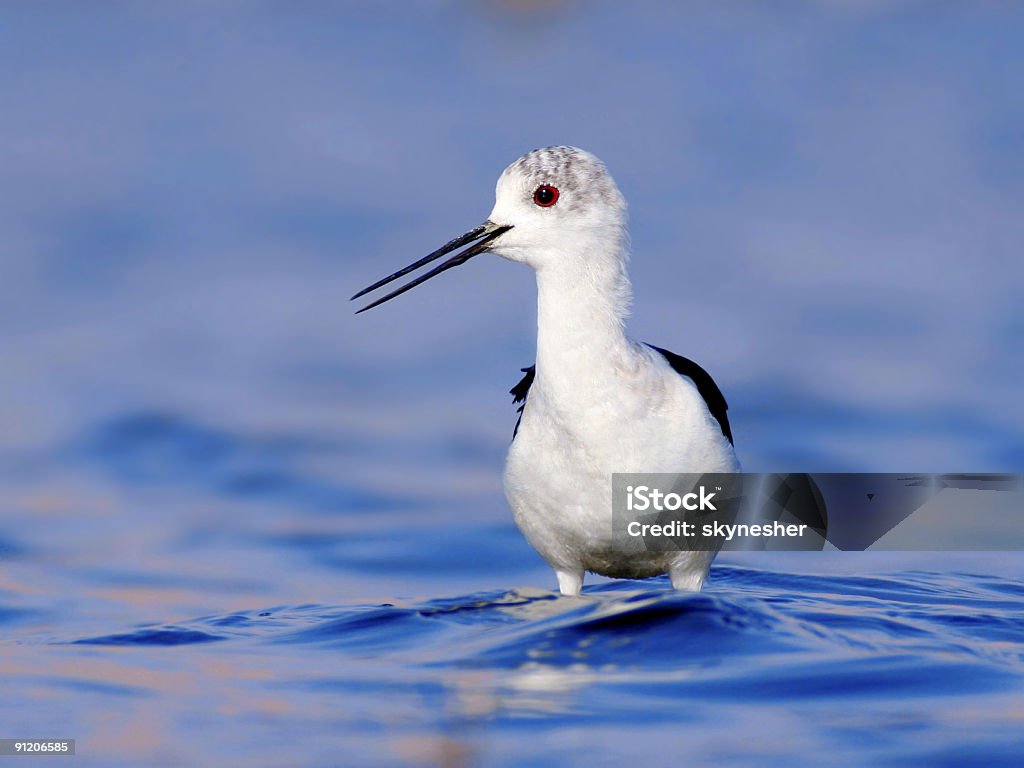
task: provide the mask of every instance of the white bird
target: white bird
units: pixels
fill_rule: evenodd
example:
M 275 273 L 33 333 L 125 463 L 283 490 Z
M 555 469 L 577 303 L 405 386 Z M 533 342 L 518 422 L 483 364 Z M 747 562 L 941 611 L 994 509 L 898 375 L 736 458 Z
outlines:
M 536 362 L 512 391 L 516 402 L 523 402 L 506 463 L 504 481 L 506 496 L 522 534 L 555 570 L 562 594 L 579 594 L 587 571 L 616 578 L 643 578 L 668 573 L 675 589 L 700 590 L 709 569 L 714 552 L 625 552 L 613 544 L 612 473 L 715 473 L 740 471 L 726 413 L 727 403 L 711 377 L 696 363 L 664 350 L 630 340 L 623 332 L 631 298 L 626 202 L 602 162 L 588 152 L 560 145 L 531 151 L 508 166 L 497 181 L 495 206 L 485 222 L 427 256 L 354 295 L 355 299 L 460 247 L 476 243 L 425 274 L 358 311 L 365 311 L 486 250 L 535 269 L 538 293 Z

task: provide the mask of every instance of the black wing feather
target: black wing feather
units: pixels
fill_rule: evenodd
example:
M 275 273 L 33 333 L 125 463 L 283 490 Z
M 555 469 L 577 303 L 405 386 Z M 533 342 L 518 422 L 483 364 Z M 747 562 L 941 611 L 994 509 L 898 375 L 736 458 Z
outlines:
M 711 415 L 718 421 L 725 437 L 733 444 L 733 437 L 727 414 L 728 404 L 723 394 L 709 373 L 694 361 L 648 343 L 647 346 L 661 354 L 676 372 L 691 379 L 697 388 L 699 393 L 705 402 Z
M 518 432 L 527 396 L 535 377 L 535 365 L 520 369 L 525 375 L 510 391 L 514 399 L 514 403 L 523 403 L 517 410 L 518 416 L 513 435 L 513 441 Z

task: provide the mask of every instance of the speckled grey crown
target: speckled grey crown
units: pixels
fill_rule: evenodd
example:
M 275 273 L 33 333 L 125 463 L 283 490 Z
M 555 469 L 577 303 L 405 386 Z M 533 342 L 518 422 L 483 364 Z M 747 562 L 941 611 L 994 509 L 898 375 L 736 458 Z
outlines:
M 605 166 L 598 158 L 582 149 L 569 146 L 554 146 L 534 150 L 526 154 L 510 165 L 506 172 L 520 174 L 528 179 L 528 186 L 531 192 L 537 186 L 544 184 L 556 186 L 562 194 L 560 202 L 563 207 L 571 210 L 583 208 L 590 204 L 597 203 L 614 206 L 623 204 L 621 195 Z

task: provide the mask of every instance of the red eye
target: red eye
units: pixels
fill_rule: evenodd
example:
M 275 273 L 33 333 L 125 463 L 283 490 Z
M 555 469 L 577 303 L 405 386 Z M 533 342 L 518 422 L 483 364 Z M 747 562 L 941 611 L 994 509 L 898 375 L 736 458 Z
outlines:
M 534 202 L 539 206 L 544 207 L 551 207 L 556 203 L 559 197 L 559 192 L 557 188 L 549 185 L 541 185 L 535 191 L 533 197 Z

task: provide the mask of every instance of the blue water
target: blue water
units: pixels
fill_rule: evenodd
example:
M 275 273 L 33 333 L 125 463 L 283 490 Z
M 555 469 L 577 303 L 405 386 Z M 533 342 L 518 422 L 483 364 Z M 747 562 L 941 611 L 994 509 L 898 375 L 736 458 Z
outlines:
M 0 737 L 77 738 L 76 765 L 778 765 L 1021 765 L 1024 746 L 1024 555 L 1009 553 L 750 554 L 719 559 L 703 594 L 675 595 L 664 582 L 590 582 L 580 599 L 557 597 L 551 572 L 516 531 L 501 492 L 501 467 L 516 415 L 507 391 L 533 359 L 534 285 L 529 269 L 484 256 L 377 310 L 353 318 L 347 296 L 484 219 L 500 169 L 533 146 L 574 143 L 604 158 L 630 204 L 635 337 L 699 360 L 727 394 L 738 451 L 747 471 L 1012 472 L 1024 470 L 1024 225 L 1024 6 L 1008 3 L 653 3 L 481 1 L 395 4 L 0 4 Z
M 5 515 L 0 611 L 4 690 L 0 710 L 5 735 L 77 739 L 77 763 L 85 765 L 479 765 L 618 764 L 637 757 L 658 764 L 963 765 L 1018 765 L 1024 746 L 1024 587 L 1020 555 L 991 553 L 748 553 L 720 557 L 702 594 L 676 594 L 665 580 L 594 582 L 576 599 L 553 593 L 553 575 L 519 537 L 501 500 L 440 503 L 357 491 L 325 467 L 356 450 L 337 440 L 234 433 L 167 415 L 137 414 L 95 428 L 60 449 L 7 465 L 11 507 Z
M 1019 765 L 1024 743 L 1024 580 L 989 575 L 912 570 L 869 576 L 812 574 L 719 564 L 702 594 L 676 594 L 664 580 L 602 583 L 571 599 L 538 587 L 490 590 L 427 598 L 279 604 L 248 596 L 244 585 L 213 584 L 186 573 L 164 579 L 92 569 L 77 573 L 77 596 L 142 596 L 215 601 L 236 592 L 237 609 L 212 615 L 186 615 L 139 605 L 136 614 L 167 615 L 157 622 L 95 620 L 28 598 L 0 613 L 8 639 L 4 651 L 5 695 L 0 710 L 5 727 L 20 734 L 78 739 L 78 763 L 92 765 L 253 763 L 258 764 L 616 765 L 638 755 L 657 764 L 689 764 L 946 765 Z M 499 549 L 514 533 L 477 531 L 483 548 Z M 415 580 L 425 592 L 445 568 L 437 565 Z M 259 544 L 284 556 L 294 541 Z M 395 537 L 409 548 L 431 545 L 405 534 Z

